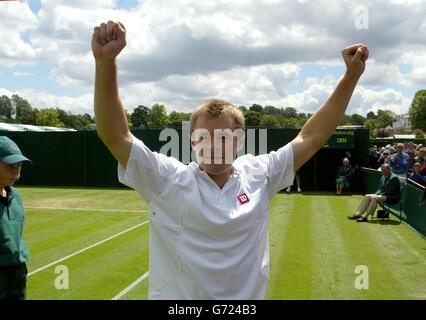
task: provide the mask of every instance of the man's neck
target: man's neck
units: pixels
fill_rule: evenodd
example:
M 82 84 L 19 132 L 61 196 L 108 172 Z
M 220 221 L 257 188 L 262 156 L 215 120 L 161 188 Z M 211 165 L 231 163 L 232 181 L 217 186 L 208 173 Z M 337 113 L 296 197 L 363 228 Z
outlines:
M 217 184 L 221 190 L 229 179 L 233 171 L 232 168 L 229 170 L 228 170 L 222 174 L 218 175 L 212 175 L 208 174 L 211 179 Z

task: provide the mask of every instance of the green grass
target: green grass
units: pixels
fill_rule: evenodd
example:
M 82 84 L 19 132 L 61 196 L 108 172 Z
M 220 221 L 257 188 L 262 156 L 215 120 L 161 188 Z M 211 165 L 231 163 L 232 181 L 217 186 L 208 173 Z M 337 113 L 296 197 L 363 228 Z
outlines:
M 272 200 L 269 228 L 270 250 L 270 279 L 267 299 L 426 299 L 426 241 L 393 216 L 389 222 L 376 221 L 362 224 L 345 219 L 358 206 L 361 196 L 336 196 L 324 194 L 313 195 L 291 194 L 278 194 Z M 23 197 L 26 210 L 26 222 L 24 237 L 30 248 L 31 257 L 28 265 L 30 272 L 99 242 L 120 232 L 147 221 L 147 205 L 134 191 L 105 189 L 39 188 L 18 187 Z M 28 281 L 28 299 L 111 299 L 148 271 L 149 247 L 149 225 L 145 224 L 29 276 Z M 354 283 L 357 276 L 354 272 L 357 265 L 367 266 L 369 274 L 369 290 L 356 290 Z M 56 290 L 54 283 L 59 274 L 54 273 L 58 265 L 65 265 L 69 271 L 69 290 Z M 146 299 L 149 279 L 145 279 L 124 295 L 121 299 Z

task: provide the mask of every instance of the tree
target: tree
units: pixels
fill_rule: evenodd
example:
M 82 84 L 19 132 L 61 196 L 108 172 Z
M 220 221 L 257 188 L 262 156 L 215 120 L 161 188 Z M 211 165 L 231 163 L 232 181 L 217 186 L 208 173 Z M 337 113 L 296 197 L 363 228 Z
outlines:
M 149 118 L 150 126 L 155 127 L 165 127 L 167 126 L 169 121 L 167 115 L 164 105 L 158 104 L 156 104 L 151 107 L 151 112 Z
M 246 126 L 260 126 L 260 125 L 262 121 L 262 114 L 258 113 L 260 112 L 248 111 L 245 115 L 245 120 Z
M 182 122 L 185 121 L 189 121 L 190 117 L 190 114 L 173 111 L 174 112 L 171 112 L 168 118 L 169 118 L 169 126 L 175 126 L 179 127 L 182 126 Z
M 275 128 L 279 127 L 278 121 L 277 121 L 276 117 L 270 115 L 264 114 L 261 121 L 261 126 L 262 126 L 269 128 Z
M 297 125 L 297 127 L 300 128 L 302 128 L 306 123 L 308 119 L 307 117 L 303 117 L 302 119 L 302 117 L 298 120 Z
M 364 125 L 365 119 L 362 115 L 358 114 L 354 113 L 356 114 L 352 114 L 350 118 L 351 118 L 351 123 L 354 125 Z
M 366 128 L 370 130 L 370 133 L 376 128 L 374 119 L 367 119 L 364 124 Z
M 297 118 L 297 110 L 295 108 L 291 107 L 286 107 L 283 112 L 284 116 L 288 118 Z
M 58 113 L 59 119 L 64 125 L 64 127 L 71 128 L 78 130 L 82 130 L 91 129 L 91 124 L 95 122 L 94 121 L 90 115 L 86 113 L 86 114 L 82 115 L 80 114 L 74 115 L 69 112 L 68 113 L 62 109 L 56 108 L 56 109 Z
M 249 111 L 257 112 L 259 113 L 263 113 L 263 107 L 261 105 L 257 104 L 253 104 L 249 109 Z
M 263 113 L 267 115 L 271 115 L 273 116 L 277 115 L 281 113 L 281 110 L 273 106 L 266 106 L 265 108 L 264 106 Z
M 240 105 L 238 109 L 244 114 L 247 112 L 248 112 L 248 110 L 246 106 L 242 105 L 241 107 Z
M 133 125 L 134 128 L 148 128 L 148 124 L 150 116 L 151 111 L 148 107 L 141 105 L 138 106 L 138 107 L 134 109 L 132 114 L 131 115 L 131 121 Z
M 46 126 L 59 127 L 65 127 L 64 123 L 60 120 L 60 114 L 57 108 L 47 108 L 39 111 L 36 116 L 36 125 Z
M 36 121 L 36 115 L 39 111 L 37 109 L 33 109 L 30 103 L 26 100 L 17 95 L 12 95 L 12 104 L 15 110 L 15 121 L 16 123 L 25 124 L 35 125 Z
M 306 119 L 307 117 L 305 113 L 298 113 L 297 118 L 300 119 Z
M 12 122 L 12 116 L 14 112 L 14 111 L 11 99 L 8 96 L 4 95 L 0 97 L 0 119 L 1 121 Z
M 17 123 L 35 125 L 36 123 L 36 115 L 39 111 L 35 108 L 33 109 L 31 105 L 27 100 L 23 98 L 18 95 L 12 95 L 12 103 L 15 110 L 15 122 Z
M 372 111 L 371 111 L 367 113 L 366 118 L 369 119 L 377 119 L 377 118 L 376 114 Z
M 376 128 L 384 128 L 391 125 L 396 119 L 396 115 L 393 111 L 389 110 L 378 110 L 376 122 Z
M 419 129 L 415 129 L 414 132 L 414 133 L 417 139 L 418 138 L 424 138 L 425 136 L 425 132 L 423 130 Z
M 351 118 L 350 116 L 345 114 L 342 119 L 339 125 L 341 126 L 348 125 L 352 125 Z
M 95 122 L 94 118 L 89 114 L 85 113 L 83 116 L 83 117 L 85 120 L 86 121 L 90 124 L 94 124 Z
M 413 99 L 411 106 L 409 110 L 409 115 L 412 126 L 412 128 L 416 129 L 420 129 L 424 131 L 426 131 L 426 90 L 420 90 L 418 91 L 417 91 Z
M 281 125 L 285 128 L 294 128 L 298 127 L 298 122 L 299 120 L 295 118 L 284 118 L 284 123 Z
M 92 118 L 89 114 L 85 113 L 87 114 L 81 115 L 82 114 L 74 115 L 74 125 L 75 126 L 71 127 L 77 130 L 83 130 L 90 129 L 92 124 L 94 123 L 94 122 Z
M 56 108 L 58 115 L 60 123 L 61 121 L 64 125 L 64 127 L 71 128 L 75 128 L 75 117 L 70 113 L 68 113 L 62 109 Z

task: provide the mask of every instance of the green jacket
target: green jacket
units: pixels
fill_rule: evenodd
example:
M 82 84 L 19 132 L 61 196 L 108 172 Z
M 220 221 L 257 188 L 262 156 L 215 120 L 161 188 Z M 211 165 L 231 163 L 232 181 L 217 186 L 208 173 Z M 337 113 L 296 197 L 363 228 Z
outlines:
M 392 173 L 391 174 L 391 175 L 387 177 L 383 176 L 381 177 L 380 184 L 378 191 L 375 193 L 377 194 L 386 196 L 387 198 L 386 202 L 390 204 L 395 204 L 399 202 L 401 196 L 400 185 L 400 181 L 398 176 Z
M 344 176 L 349 183 L 352 178 L 354 173 L 354 168 L 350 165 L 346 167 L 342 165 L 338 167 L 338 170 L 337 177 Z
M 6 206 L 0 201 L 0 266 L 9 266 L 18 265 L 28 261 L 29 254 L 27 246 L 22 239 L 24 220 L 24 210 L 21 197 L 17 189 L 12 187 L 10 188 L 6 187 L 8 192 L 8 204 L 10 205 Z

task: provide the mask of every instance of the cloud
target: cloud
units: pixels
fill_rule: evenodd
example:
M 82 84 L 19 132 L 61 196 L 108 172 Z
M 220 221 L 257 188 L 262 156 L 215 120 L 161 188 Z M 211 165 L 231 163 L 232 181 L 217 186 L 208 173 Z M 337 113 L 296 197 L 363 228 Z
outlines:
M 372 111 L 377 112 L 378 109 L 387 109 L 393 111 L 398 114 L 402 114 L 407 113 L 409 107 L 411 103 L 411 98 L 405 96 L 400 92 L 396 90 L 392 89 L 376 90 L 367 89 L 363 87 L 357 89 L 354 95 L 354 101 L 355 101 L 352 105 L 350 104 L 349 108 L 351 108 L 357 112 L 365 115 L 368 111 Z
M 41 51 L 33 47 L 28 43 L 24 41 L 21 36 L 22 34 L 31 30 L 35 30 L 38 26 L 38 22 L 37 18 L 26 3 L 15 1 L 17 2 L 4 2 L 0 3 L 0 19 L 1 23 L 0 42 L 0 66 L 12 67 L 18 64 L 30 64 L 36 62 Z
M 370 111 L 376 111 L 379 109 L 389 109 L 399 114 L 406 113 L 411 103 L 411 98 L 404 96 L 402 92 L 394 89 L 369 89 L 362 85 L 358 85 L 352 97 L 347 110 L 347 114 L 357 113 L 365 116 Z M 301 92 L 294 94 L 289 94 L 283 101 L 284 106 L 291 106 L 295 108 L 300 112 L 312 113 L 322 105 L 332 93 L 338 81 L 334 76 L 328 75 L 322 78 L 308 78 L 307 81 L 309 88 Z
M 403 111 L 407 108 L 406 99 L 401 92 L 388 88 L 394 84 L 400 84 L 408 89 L 424 84 L 426 77 L 426 43 L 423 36 L 426 30 L 426 8 L 424 0 L 362 1 L 363 2 L 317 0 L 313 1 L 273 0 L 202 0 L 145 0 L 130 9 L 117 9 L 117 0 L 73 1 L 58 0 L 52 1 L 43 0 L 39 11 L 35 15 L 24 2 L 1 4 L 0 65 L 12 68 L 18 64 L 42 62 L 53 66 L 48 81 L 54 81 L 71 91 L 75 88 L 84 95 L 72 97 L 54 92 L 41 92 L 30 89 L 20 89 L 38 106 L 62 105 L 69 110 L 91 112 L 94 75 L 94 65 L 90 45 L 93 27 L 109 19 L 123 21 L 127 30 L 127 46 L 118 59 L 121 96 L 130 111 L 139 104 L 165 103 L 170 109 L 191 111 L 202 99 L 216 97 L 228 99 L 237 104 L 249 105 L 253 103 L 270 104 L 278 106 L 294 106 L 305 112 L 313 112 L 331 93 L 337 82 L 337 73 L 324 77 L 309 73 L 310 69 L 303 69 L 307 64 L 324 66 L 326 70 L 344 66 L 340 54 L 342 48 L 353 43 L 365 42 L 370 46 L 371 55 L 366 71 L 353 98 L 349 109 L 360 113 L 380 105 Z M 361 30 L 356 28 L 357 8 L 361 5 L 368 9 L 369 29 Z M 413 66 L 410 72 L 401 74 L 398 67 L 402 64 Z M 293 92 L 290 86 L 301 83 L 300 92 Z M 15 76 L 24 75 L 26 70 L 15 70 Z
M 31 33 L 31 43 L 38 48 L 42 48 L 45 59 L 53 60 L 55 65 L 53 73 L 61 84 L 89 84 L 94 78 L 82 72 L 76 72 L 74 67 L 80 63 L 89 67 L 90 41 L 93 27 L 103 21 L 120 19 L 127 27 L 128 46 L 120 56 L 121 82 L 152 82 L 173 75 L 205 74 L 224 71 L 239 67 L 248 67 L 271 64 L 318 62 L 341 64 L 340 52 L 343 47 L 361 41 L 370 45 L 373 59 L 381 64 L 380 70 L 385 76 L 371 76 L 369 83 L 378 80 L 382 85 L 390 78 L 384 65 L 391 65 L 395 70 L 404 52 L 425 47 L 425 42 L 418 31 L 426 26 L 423 18 L 426 14 L 425 6 L 402 1 L 363 1 L 369 12 L 369 30 L 358 30 L 355 26 L 355 11 L 358 4 L 348 1 L 329 2 L 324 0 L 310 1 L 271 0 L 265 1 L 244 0 L 226 1 L 147 0 L 130 10 L 115 10 L 115 1 L 44 1 L 38 15 L 39 27 Z
M 399 65 L 395 63 L 381 63 L 374 59 L 372 59 L 367 62 L 367 66 L 365 71 L 359 83 L 362 85 L 379 86 L 385 86 L 391 84 L 396 84 L 401 82 L 403 78 L 402 74 L 401 76 Z
M 411 71 L 401 76 L 401 83 L 406 86 L 416 86 L 416 85 L 424 87 L 426 83 L 426 51 L 421 51 L 420 50 L 416 51 L 406 52 L 401 60 L 405 62 L 406 64 L 411 66 Z
M 298 82 L 300 68 L 292 64 L 284 64 L 280 65 L 269 65 L 246 68 L 235 68 L 228 71 L 194 75 L 172 75 L 154 82 L 129 84 L 122 89 L 122 98 L 130 111 L 139 104 L 151 105 L 157 102 L 165 103 L 170 110 L 175 109 L 190 112 L 203 100 L 214 97 L 229 100 L 237 105 L 250 105 L 254 103 L 271 104 L 278 104 L 287 93 L 287 87 Z

